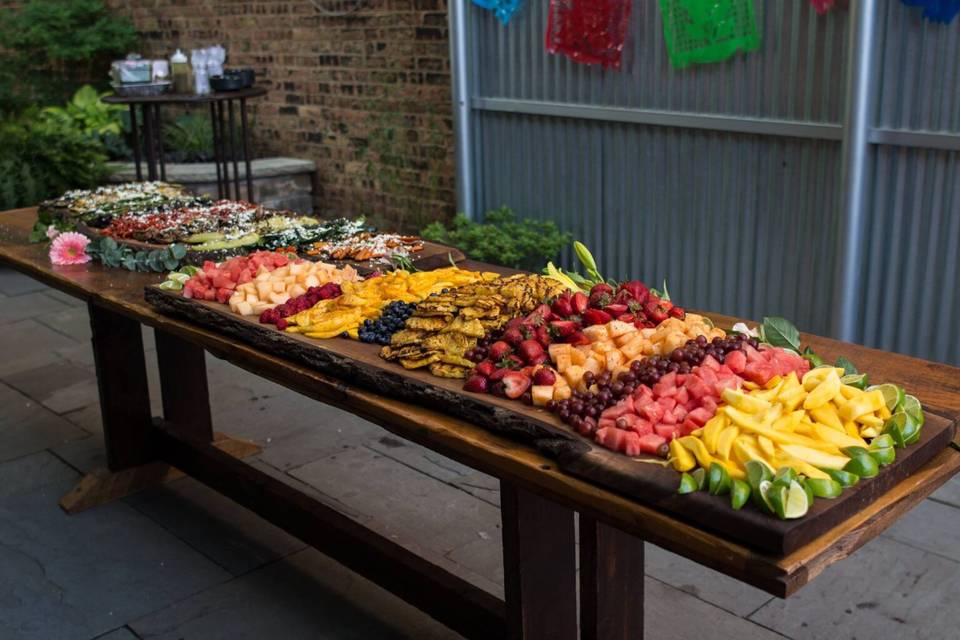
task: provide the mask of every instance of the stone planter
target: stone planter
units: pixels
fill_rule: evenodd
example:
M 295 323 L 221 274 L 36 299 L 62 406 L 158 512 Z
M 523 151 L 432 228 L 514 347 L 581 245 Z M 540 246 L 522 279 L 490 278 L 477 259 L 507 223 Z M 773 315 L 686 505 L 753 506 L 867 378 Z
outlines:
M 251 200 L 269 207 L 307 213 L 313 212 L 313 189 L 316 166 L 313 161 L 303 159 L 282 157 L 254 159 L 250 163 L 253 176 L 253 194 Z M 217 197 L 216 168 L 213 162 L 200 163 L 166 163 L 166 181 L 181 184 L 196 192 Z M 116 183 L 136 181 L 136 170 L 133 162 L 118 162 L 109 164 L 109 182 Z M 240 194 L 246 195 L 245 166 L 238 162 L 241 185 Z

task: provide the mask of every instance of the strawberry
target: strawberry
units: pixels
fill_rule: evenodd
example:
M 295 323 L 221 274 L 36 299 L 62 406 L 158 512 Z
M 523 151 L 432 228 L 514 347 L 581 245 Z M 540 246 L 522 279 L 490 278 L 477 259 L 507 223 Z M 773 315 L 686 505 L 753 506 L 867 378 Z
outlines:
M 574 314 L 581 315 L 589 306 L 589 299 L 583 292 L 576 292 L 571 299 L 571 304 Z
M 632 299 L 640 303 L 646 302 L 649 296 L 649 290 L 645 284 L 639 281 L 633 280 L 635 281 L 624 282 L 619 285 L 617 294 L 625 292 L 629 294 Z
M 501 380 L 505 375 L 512 370 L 508 367 L 496 368 L 493 373 L 489 377 L 490 382 L 496 382 Z
M 566 338 L 579 330 L 578 324 L 572 321 L 566 320 L 556 320 L 551 322 L 549 326 L 552 334 L 559 338 Z
M 590 306 L 597 308 L 601 308 L 611 303 L 613 299 L 613 290 L 611 286 L 604 283 L 598 283 L 591 288 L 589 298 Z
M 519 372 L 509 372 L 504 376 L 502 380 L 504 387 L 504 392 L 507 398 L 516 399 L 520 397 L 531 386 L 531 379 Z
M 525 340 L 519 345 L 518 352 L 522 359 L 528 363 L 532 363 L 532 361 L 543 355 L 544 351 L 542 346 L 537 340 Z
M 617 320 L 628 323 L 634 323 L 636 320 L 636 316 L 631 313 L 625 313 L 617 317 Z
M 669 316 L 683 320 L 685 317 L 685 311 L 682 307 L 674 306 L 669 311 Z
M 505 396 L 505 387 L 503 382 L 501 379 L 497 379 L 490 387 L 490 393 L 496 396 L 502 397 Z
M 610 296 L 614 292 L 613 288 L 609 285 L 601 282 L 596 284 L 591 288 L 590 292 L 590 296 L 597 296 L 605 294 Z
M 582 316 L 584 324 L 587 326 L 599 324 L 606 324 L 612 321 L 612 316 L 603 310 L 590 308 L 585 311 Z
M 668 318 L 669 309 L 663 305 L 661 301 L 652 299 L 644 305 L 644 310 L 645 314 L 650 321 L 656 324 L 662 322 Z
M 542 385 L 551 386 L 556 383 L 556 376 L 553 370 L 547 367 L 542 367 L 536 371 L 533 377 L 533 382 L 535 385 L 542 386 Z
M 516 355 L 509 355 L 496 363 L 498 368 L 514 369 L 518 369 L 523 366 L 523 364 Z
M 525 323 L 535 327 L 539 326 L 552 319 L 553 314 L 549 305 L 545 304 L 541 304 L 525 318 Z
M 538 365 L 548 361 L 549 357 L 547 353 L 543 352 L 538 356 L 529 361 L 532 365 Z
M 558 316 L 565 318 L 568 316 L 573 314 L 573 309 L 570 297 L 568 296 L 562 296 L 553 301 L 551 308 L 552 312 Z
M 625 304 L 609 304 L 602 309 L 612 317 L 617 317 L 624 314 L 628 312 L 628 306 Z
M 565 340 L 566 343 L 574 346 L 587 345 L 591 344 L 590 339 L 586 337 L 582 331 L 576 331 Z
M 544 348 L 550 345 L 552 341 L 549 330 L 548 331 L 548 326 L 544 325 L 545 326 L 538 326 L 534 332 L 534 337 Z
M 502 340 L 514 347 L 519 346 L 525 339 L 520 327 L 513 327 L 507 329 L 502 336 Z
M 506 331 L 513 328 L 519 328 L 523 325 L 524 319 L 519 317 L 511 318 L 504 327 Z
M 488 352 L 490 360 L 494 362 L 498 362 L 506 356 L 512 353 L 513 349 L 511 345 L 501 340 L 492 344 Z
M 485 360 L 475 365 L 475 373 L 481 375 L 485 377 L 490 377 L 496 368 L 495 364 L 489 360 Z
M 470 392 L 479 393 L 486 393 L 488 390 L 488 380 L 485 376 L 475 374 L 469 377 L 465 383 L 463 389 Z

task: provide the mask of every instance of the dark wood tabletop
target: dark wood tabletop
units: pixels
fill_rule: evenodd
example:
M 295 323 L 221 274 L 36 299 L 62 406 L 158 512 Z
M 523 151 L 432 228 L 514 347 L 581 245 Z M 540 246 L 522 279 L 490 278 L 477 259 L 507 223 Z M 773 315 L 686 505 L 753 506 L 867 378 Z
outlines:
M 154 96 L 129 96 L 113 95 L 104 97 L 103 102 L 111 104 L 139 104 L 143 103 L 158 104 L 191 103 L 206 103 L 224 100 L 256 98 L 264 95 L 268 92 L 266 88 L 254 86 L 249 88 L 225 92 L 213 92 L 203 95 L 166 93 Z
M 64 267 L 51 266 L 43 246 L 29 244 L 26 239 L 36 216 L 35 208 L 0 213 L 0 262 L 62 291 L 202 346 L 207 352 L 303 394 L 371 420 L 401 436 L 544 497 L 781 597 L 786 597 L 818 576 L 826 567 L 846 557 L 879 534 L 960 470 L 960 452 L 948 447 L 918 471 L 851 518 L 788 555 L 778 557 L 761 553 L 557 470 L 554 462 L 529 448 L 450 415 L 373 393 L 342 380 L 260 351 L 190 323 L 159 314 L 144 301 L 144 287 L 157 282 L 161 276 L 107 268 L 94 264 Z M 960 415 L 960 369 L 949 366 L 806 334 L 802 339 L 827 358 L 845 354 L 875 379 L 894 382 L 920 398 L 926 410 L 954 422 Z M 729 326 L 736 319 L 708 313 L 720 326 Z M 463 267 L 489 268 L 467 261 Z

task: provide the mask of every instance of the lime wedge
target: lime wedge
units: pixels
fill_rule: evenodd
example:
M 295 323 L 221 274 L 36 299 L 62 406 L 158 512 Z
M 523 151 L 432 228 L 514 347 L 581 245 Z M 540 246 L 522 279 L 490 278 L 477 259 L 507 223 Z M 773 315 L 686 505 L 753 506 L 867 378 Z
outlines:
M 815 497 L 831 499 L 838 497 L 841 493 L 843 488 L 840 482 L 834 479 L 814 478 L 807 478 L 805 482 L 812 492 Z
M 863 454 L 852 458 L 844 467 L 843 470 L 857 475 L 863 478 L 868 478 L 875 477 L 879 472 L 879 466 L 876 460 L 871 456 L 867 454 Z
M 769 467 L 764 463 L 758 460 L 748 460 L 745 465 L 746 470 L 747 480 L 752 491 L 759 493 L 760 484 L 764 481 L 771 481 L 773 477 Z
M 690 475 L 697 483 L 697 490 L 704 490 L 707 485 L 707 481 L 706 470 L 701 467 L 694 470 Z
M 919 426 L 922 427 L 925 421 L 923 410 L 919 401 L 914 395 L 905 395 L 902 403 L 900 409 Z
M 776 512 L 772 503 L 770 495 L 773 491 L 773 485 L 771 481 L 765 480 L 760 483 L 759 488 L 759 495 L 761 499 L 758 503 L 770 513 L 776 513 Z M 780 490 L 785 490 L 785 487 L 780 487 Z
M 868 450 L 866 448 L 858 446 L 849 446 L 841 449 L 842 453 L 851 459 L 860 455 L 864 455 L 868 454 Z
M 772 513 L 781 519 L 785 519 L 785 505 L 789 491 L 789 486 L 778 485 L 770 482 L 766 482 L 761 485 L 761 492 L 763 500 Z
M 862 390 L 866 388 L 868 384 L 867 374 L 848 374 L 840 378 L 842 383 Z
M 696 479 L 691 475 L 687 473 L 682 473 L 678 490 L 678 494 L 687 494 L 699 490 L 699 485 Z
M 895 446 L 895 442 L 891 434 L 886 433 L 875 437 L 870 443 L 870 450 L 885 448 Z
M 728 471 L 724 466 L 716 462 L 711 464 L 708 474 L 708 490 L 711 495 L 725 495 L 730 491 L 731 485 L 731 479 Z
M 870 449 L 870 456 L 873 457 L 880 466 L 886 466 L 894 462 L 896 456 L 894 447 L 887 447 L 883 448 Z
M 798 482 L 803 489 L 806 494 L 807 498 L 809 504 L 813 504 L 814 498 L 815 497 L 811 486 L 806 483 L 803 478 Z
M 811 503 L 805 490 L 797 481 L 792 481 L 786 495 L 786 499 L 784 505 L 783 518 L 788 519 L 793 519 L 803 517 L 807 513 Z
M 828 474 L 833 479 L 837 481 L 844 488 L 853 486 L 858 483 L 860 478 L 857 474 L 843 470 L 823 468 L 821 470 Z
M 779 485 L 788 486 L 793 482 L 798 480 L 798 476 L 795 470 L 790 467 L 782 467 L 777 470 L 775 477 L 774 475 L 773 483 Z
M 890 435 L 893 440 L 896 447 L 901 448 L 906 447 L 906 442 L 905 433 L 909 419 L 904 412 L 898 412 L 894 414 L 885 422 L 882 433 Z
M 734 479 L 732 484 L 730 493 L 731 497 L 731 507 L 735 510 L 741 509 L 750 497 L 751 493 L 751 487 L 745 480 Z
M 903 400 L 905 396 L 904 390 L 896 385 L 888 383 L 871 386 L 866 389 L 868 391 L 879 390 L 883 396 L 888 410 L 894 412 L 896 408 Z

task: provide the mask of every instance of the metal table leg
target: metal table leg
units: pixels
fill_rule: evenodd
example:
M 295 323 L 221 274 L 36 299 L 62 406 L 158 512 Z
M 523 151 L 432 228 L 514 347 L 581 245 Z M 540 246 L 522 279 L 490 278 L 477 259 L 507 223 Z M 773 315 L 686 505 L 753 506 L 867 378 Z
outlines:
M 235 137 L 236 131 L 236 127 L 233 100 L 228 99 L 227 102 L 229 117 L 229 136 L 230 156 L 233 164 L 234 184 L 235 199 L 240 199 L 240 183 L 238 167 L 238 162 Z
M 157 180 L 157 166 L 155 153 L 156 149 L 154 135 L 154 131 L 153 120 L 150 107 L 144 103 L 141 108 L 144 126 L 144 143 L 146 154 L 148 173 L 148 179 L 152 181 Z
M 213 139 L 213 152 L 217 178 L 217 190 L 219 199 L 224 199 L 224 180 L 221 169 L 219 150 L 219 136 L 220 138 L 215 102 L 210 102 L 210 116 Z
M 132 143 L 136 173 L 136 178 L 138 182 L 143 180 L 141 165 L 141 153 L 139 132 L 136 114 L 136 105 L 132 103 L 129 106 L 129 112 L 131 125 Z
M 249 150 L 249 136 L 247 120 L 246 99 L 240 99 L 241 123 L 244 160 L 246 175 L 247 199 L 252 202 L 254 197 L 253 192 L 253 180 Z

